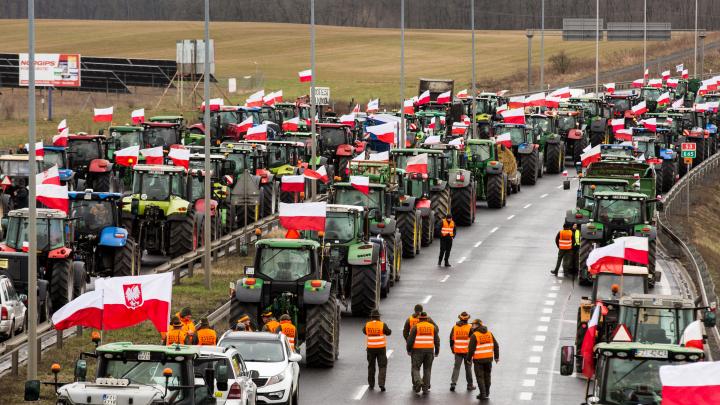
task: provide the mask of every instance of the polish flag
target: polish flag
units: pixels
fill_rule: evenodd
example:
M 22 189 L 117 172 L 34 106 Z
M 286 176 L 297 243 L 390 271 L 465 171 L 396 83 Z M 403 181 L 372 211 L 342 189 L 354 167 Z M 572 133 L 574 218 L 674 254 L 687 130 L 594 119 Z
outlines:
M 432 117 L 430 123 L 429 125 L 428 123 L 427 129 L 433 129 L 433 131 L 436 127 L 436 117 Z
M 465 134 L 468 127 L 469 126 L 465 124 L 460 122 L 454 122 L 452 126 L 451 133 L 453 135 L 463 135 Z
M 683 106 L 684 102 L 685 101 L 681 98 L 672 103 L 671 107 L 674 108 L 680 108 Z
M 564 87 L 555 90 L 549 94 L 549 96 L 556 97 L 563 99 L 568 98 L 571 96 L 571 91 L 569 87 Z
M 496 138 L 496 142 L 497 144 L 501 144 L 508 148 L 512 148 L 512 142 L 510 133 L 505 133 L 498 135 Z
M 253 125 L 253 117 L 249 115 L 246 119 L 239 123 L 237 127 L 239 132 L 247 132 Z M 298 128 L 294 129 L 297 130 L 297 129 Z
M 224 104 L 224 99 L 222 98 L 214 98 L 209 100 L 210 111 L 219 111 L 220 109 Z M 201 106 L 201 111 L 204 111 L 205 107 L 205 101 Z
M 668 79 L 666 83 L 668 87 L 673 88 L 677 88 L 679 81 L 678 79 L 677 79 L 672 78 Z
M 365 176 L 350 176 L 350 182 L 351 186 L 365 195 L 369 195 L 369 177 Z
M 250 95 L 247 99 L 245 103 L 246 107 L 261 107 L 263 103 L 263 99 L 265 95 L 265 94 L 264 90 L 260 90 Z
M 657 125 L 656 118 L 652 118 L 648 119 L 645 119 L 640 121 L 641 125 L 642 123 L 644 127 L 645 128 L 652 132 L 656 132 L 657 130 Z
M 642 101 L 631 108 L 632 111 L 635 116 L 641 115 L 647 112 L 646 102 Z
M 542 107 L 546 105 L 546 100 L 545 96 L 546 96 L 544 92 L 540 93 L 538 93 L 528 96 L 525 100 L 525 106 L 537 106 Z
M 707 79 L 702 81 L 702 86 L 705 87 L 708 91 L 712 91 L 717 90 L 717 81 L 713 78 L 709 79 Z
M 698 94 L 701 95 L 703 95 L 707 93 L 708 92 L 708 88 L 707 85 L 701 85 L 698 90 Z
M 275 104 L 275 94 L 276 93 L 272 92 L 270 93 L 269 93 L 263 97 L 263 102 L 265 105 L 272 106 Z
M 320 180 L 324 183 L 328 184 L 329 178 L 325 166 L 323 165 L 317 169 L 317 171 L 308 168 L 304 170 L 303 175 L 305 178 L 313 180 Z
M 632 141 L 632 131 L 633 130 L 629 129 L 622 128 L 615 131 L 614 137 L 616 141 Z
M 441 142 L 440 136 L 438 135 L 432 135 L 427 137 L 426 137 L 422 144 L 425 145 L 431 145 L 440 144 Z
M 57 165 L 36 175 L 36 200 L 48 208 L 61 210 L 67 214 L 69 211 L 69 198 L 67 185 L 61 185 Z
M 357 113 L 361 112 L 360 107 L 360 105 L 358 104 L 356 104 L 352 111 L 352 113 Z
M 256 140 L 263 141 L 267 140 L 267 124 L 261 124 L 256 126 L 255 126 L 248 129 L 244 137 L 245 140 Z
M 717 112 L 720 105 L 720 102 L 716 101 L 711 101 L 706 103 L 707 109 L 708 111 L 713 112 Z
M 94 115 L 93 122 L 112 122 L 113 110 L 113 106 L 106 108 L 94 108 Z
M 469 90 L 465 89 L 457 93 L 456 96 L 459 99 L 467 99 L 468 97 L 468 91 Z
M 669 92 L 664 92 L 658 97 L 657 101 L 657 105 L 660 106 L 670 104 L 670 97 Z
M 439 104 L 445 104 L 450 103 L 452 96 L 451 91 L 447 91 L 438 95 L 437 102 Z
M 283 101 L 283 91 L 282 89 L 273 93 L 274 97 L 274 103 L 278 103 Z
M 471 118 L 466 115 L 461 115 L 461 118 L 464 125 L 469 126 L 471 123 Z
M 53 325 L 56 330 L 64 330 L 76 326 L 81 326 L 89 328 L 102 329 L 103 293 L 99 290 L 93 290 L 77 297 L 62 307 L 52 315 L 52 321 Z
M 282 125 L 282 130 L 284 131 L 291 132 L 298 131 L 299 127 L 299 117 L 294 117 L 294 118 L 284 121 Z M 250 123 L 252 126 L 252 117 L 250 117 Z
M 597 329 L 599 321 L 601 306 L 597 304 L 594 309 L 593 314 L 587 325 L 587 329 L 584 336 L 580 351 L 582 358 L 582 373 L 589 379 L 593 377 L 595 368 L 594 364 L 593 349 L 595 345 Z
M 668 70 L 661 72 L 662 79 L 663 81 L 667 81 L 670 77 L 671 75 L 669 70 Z
M 145 159 L 145 163 L 149 165 L 162 165 L 164 162 L 164 157 L 163 150 L 162 146 L 152 147 L 154 148 L 141 149 L 140 152 Z
M 591 251 L 586 262 L 588 270 L 591 274 L 597 274 L 602 271 L 618 274 L 622 274 L 625 261 L 647 265 L 649 261 L 648 256 L 648 239 L 644 237 L 636 237 L 625 237 L 617 238 L 612 244 L 597 248 Z
M 57 128 L 57 132 L 60 133 L 64 132 L 63 131 L 68 129 L 68 127 L 66 119 L 64 119 L 58 124 Z
M 677 365 L 668 365 L 659 367 L 659 373 L 662 386 L 662 405 L 711 405 L 720 403 L 720 362 L 700 362 Z
M 43 157 L 44 155 L 44 146 L 42 141 L 35 143 L 35 151 L 36 157 Z M 25 143 L 25 150 L 26 148 L 29 152 L 29 144 Z
M 508 110 L 508 105 L 506 104 L 505 104 L 498 106 L 496 109 L 496 114 L 503 114 L 501 113 Z
M 703 330 L 703 326 L 700 320 L 695 320 L 688 325 L 683 332 L 679 344 L 687 347 L 691 347 L 696 348 L 702 350 L 704 349 L 703 337 L 704 333 Z
M 426 90 L 419 96 L 416 102 L 417 105 L 421 105 L 426 104 L 430 102 L 430 94 L 429 90 Z
M 509 101 L 508 102 L 508 106 L 510 109 L 514 109 L 521 108 L 525 106 L 525 97 L 523 96 L 516 96 L 514 97 L 510 97 Z
M 69 129 L 66 127 L 60 131 L 58 135 L 53 136 L 52 140 L 53 142 L 53 146 L 64 147 L 66 147 L 68 143 Z
M 121 166 L 132 167 L 136 165 L 138 161 L 138 157 L 140 149 L 138 145 L 134 145 L 120 150 L 114 153 L 114 157 L 115 163 Z
M 286 175 L 281 177 L 281 191 L 286 192 L 295 192 L 297 193 L 305 191 L 305 176 L 301 175 Z
M 613 94 L 615 91 L 615 84 L 613 81 L 612 83 L 608 83 L 604 84 L 604 86 L 609 94 Z
M 613 131 L 613 132 L 617 132 L 617 130 L 625 128 L 625 120 L 622 118 L 618 118 L 620 119 L 613 119 L 611 120 L 611 124 Z
M 423 153 L 418 155 L 409 157 L 406 164 L 406 173 L 416 173 L 427 174 L 428 164 L 428 157 L 427 153 Z
M 517 124 L 525 124 L 525 117 L 523 108 L 517 108 L 508 110 L 500 112 L 504 122 L 508 123 Z
M 662 80 L 660 79 L 651 79 L 648 81 L 648 85 L 651 87 L 658 88 L 662 88 Z
M 684 79 L 688 79 L 689 77 L 689 70 L 687 69 L 683 69 L 681 75 L 682 78 Z
M 366 112 L 368 113 L 375 112 L 379 110 L 379 99 L 373 99 L 375 100 L 370 100 L 367 105 Z
M 561 101 L 562 103 L 563 99 L 559 97 L 548 95 L 545 99 L 545 106 L 549 108 L 558 108 L 560 103 Z
M 143 123 L 145 120 L 145 115 L 144 108 L 140 108 L 142 109 L 137 109 L 132 111 L 131 116 L 132 123 L 137 125 Z
M 635 88 L 639 88 L 643 87 L 644 83 L 644 79 L 636 79 L 631 83 L 631 87 Z
M 339 119 L 341 124 L 347 125 L 353 127 L 355 126 L 355 115 L 356 114 L 352 113 L 350 114 L 342 115 Z
M 403 106 L 403 114 L 409 115 L 413 115 L 415 112 L 413 99 L 408 99 L 404 101 Z
M 649 69 L 646 68 L 644 72 L 644 78 L 647 79 L 648 79 L 649 75 Z
M 592 163 L 601 160 L 601 152 L 600 143 L 592 148 L 588 147 L 583 152 L 580 157 L 581 157 L 582 167 L 586 167 Z
M 281 203 L 279 205 L 279 215 L 280 225 L 284 228 L 290 230 L 295 230 L 324 231 L 326 219 L 326 202 L 296 203 Z
M 299 81 L 302 82 L 308 82 L 312 81 L 312 69 L 307 69 L 309 70 L 305 70 L 298 72 Z
M 173 276 L 172 272 L 158 274 L 135 276 L 103 278 L 96 280 L 95 289 L 102 291 L 103 299 L 102 324 L 103 330 L 111 330 L 129 327 L 133 326 L 146 320 L 150 320 L 159 332 L 167 332 L 170 316 Z
M 379 141 L 389 144 L 395 144 L 396 123 L 391 122 L 367 127 L 367 133 L 374 135 Z
M 189 169 L 190 150 L 183 148 L 171 148 L 168 154 L 168 158 L 170 158 L 174 166 L 179 166 L 184 167 L 186 170 Z
M 707 104 L 705 103 L 696 103 L 695 105 L 694 103 L 693 110 L 696 112 L 706 112 L 707 110 Z
M 501 90 L 497 92 L 496 93 L 496 94 L 498 97 L 502 97 L 503 96 L 509 92 L 509 90 Z
M 61 185 L 59 174 L 59 170 L 57 165 L 53 165 L 53 166 L 46 170 L 40 173 L 36 174 L 36 184 Z

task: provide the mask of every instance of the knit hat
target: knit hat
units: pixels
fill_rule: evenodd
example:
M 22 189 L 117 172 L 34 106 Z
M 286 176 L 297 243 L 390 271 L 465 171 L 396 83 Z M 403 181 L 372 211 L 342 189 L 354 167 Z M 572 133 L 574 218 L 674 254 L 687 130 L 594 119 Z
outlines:
M 192 315 L 191 309 L 188 307 L 184 307 L 180 312 L 180 316 L 182 317 L 186 317 L 190 315 Z
M 470 316 L 467 312 L 464 311 L 460 314 L 459 314 L 458 318 L 463 321 L 467 321 L 468 320 Z
M 421 312 L 418 318 L 421 319 L 427 319 L 428 317 L 427 313 L 425 312 Z
M 420 304 L 416 304 L 414 308 L 414 312 L 417 313 L 419 313 L 423 311 L 423 306 Z
M 182 326 L 182 322 L 181 321 L 177 316 L 173 316 L 170 323 L 173 326 Z

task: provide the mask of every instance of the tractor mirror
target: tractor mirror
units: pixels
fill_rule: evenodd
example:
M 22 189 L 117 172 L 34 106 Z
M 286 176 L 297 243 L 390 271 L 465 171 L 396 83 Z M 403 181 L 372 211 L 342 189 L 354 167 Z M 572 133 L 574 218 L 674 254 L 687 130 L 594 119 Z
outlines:
M 561 354 L 560 374 L 564 376 L 568 376 L 573 374 L 574 368 L 575 354 L 574 350 L 575 350 L 574 346 L 563 346 L 561 349 Z
M 215 369 L 211 368 L 208 368 L 204 370 L 203 376 L 203 380 L 207 391 L 208 396 L 213 394 L 215 390 Z M 223 366 L 219 364 L 218 368 Z M 217 390 L 220 390 L 219 386 Z
M 219 391 L 226 391 L 228 388 L 228 369 L 227 365 L 222 364 L 217 366 L 217 373 L 215 377 L 217 387 Z M 215 370 L 210 370 L 213 371 Z
M 707 328 L 715 327 L 717 322 L 716 321 L 716 313 L 710 310 L 705 310 L 703 318 L 703 323 Z
M 24 399 L 26 401 L 38 401 L 40 394 L 40 380 L 29 380 L 25 382 Z
M 82 359 L 80 359 L 76 361 L 74 372 L 74 377 L 76 382 L 80 381 L 84 381 L 86 380 L 87 372 L 87 364 L 86 360 Z

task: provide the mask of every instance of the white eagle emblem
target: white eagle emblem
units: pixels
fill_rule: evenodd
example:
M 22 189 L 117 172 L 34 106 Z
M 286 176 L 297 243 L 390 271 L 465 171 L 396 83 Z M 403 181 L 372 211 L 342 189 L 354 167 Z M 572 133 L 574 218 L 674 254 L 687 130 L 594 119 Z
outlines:
M 143 298 L 142 293 L 141 284 L 128 284 L 123 286 L 125 301 L 126 306 L 131 309 L 135 309 L 143 305 Z

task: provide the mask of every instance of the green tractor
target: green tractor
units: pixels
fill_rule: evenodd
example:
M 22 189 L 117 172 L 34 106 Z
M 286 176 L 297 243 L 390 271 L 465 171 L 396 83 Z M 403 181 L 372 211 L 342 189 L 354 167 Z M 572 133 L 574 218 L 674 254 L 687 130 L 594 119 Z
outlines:
M 520 191 L 521 185 L 521 178 L 513 153 L 503 145 L 497 144 L 491 139 L 468 139 L 466 147 L 466 165 L 476 182 L 476 200 L 487 201 L 488 208 L 500 208 L 505 207 L 508 193 L 515 193 Z
M 526 125 L 516 124 L 499 123 L 495 124 L 494 131 L 496 139 L 503 137 L 509 137 L 512 145 L 512 151 L 518 164 L 521 175 L 521 181 L 523 185 L 532 185 L 536 184 L 538 178 L 543 176 L 544 170 L 544 153 L 540 150 L 539 146 L 535 141 L 533 133 Z
M 275 195 L 279 196 L 280 202 L 290 203 L 295 202 L 293 193 L 281 192 L 280 187 L 282 177 L 286 175 L 298 175 L 300 172 L 298 165 L 300 157 L 304 154 L 305 148 L 305 144 L 300 142 L 278 141 L 242 141 L 237 144 L 264 145 L 267 151 L 266 168 L 272 175 L 273 185 L 275 189 Z
M 114 161 L 115 152 L 133 146 L 137 146 L 142 150 L 145 146 L 142 126 L 111 126 L 109 129 L 110 138 L 106 141 L 106 156 L 109 161 Z M 132 168 L 121 165 L 113 165 L 113 179 L 116 183 L 114 189 L 121 191 L 130 189 L 132 185 Z M 138 163 L 143 163 L 145 158 L 142 154 L 138 154 Z
M 226 169 L 230 173 L 234 171 L 234 162 L 227 160 L 221 155 L 211 155 L 211 197 L 210 204 L 211 226 L 211 240 L 215 240 L 235 229 L 231 213 L 229 187 L 232 183 L 231 177 L 224 175 Z M 194 216 L 200 229 L 199 243 L 205 240 L 202 236 L 204 229 L 205 196 L 204 191 L 206 173 L 204 169 L 204 154 L 192 154 L 190 158 L 190 167 L 187 174 L 187 185 L 186 198 L 191 205 Z
M 554 174 L 558 174 L 562 172 L 564 168 L 565 156 L 565 147 L 562 138 L 556 131 L 554 118 L 543 114 L 530 114 L 525 116 L 527 124 L 533 132 L 539 146 L 539 150 L 544 159 L 544 165 L 548 173 Z
M 645 101 L 648 112 L 653 113 L 659 112 L 664 110 L 665 108 L 658 105 L 657 101 L 659 97 L 663 92 L 662 88 L 658 88 L 649 86 L 641 87 L 639 95 L 638 101 Z
M 245 275 L 232 286 L 230 304 L 230 320 L 237 320 L 243 315 L 247 315 L 257 324 L 262 325 L 260 314 L 269 309 L 275 314 L 288 314 L 297 328 L 296 347 L 305 345 L 307 365 L 313 367 L 332 367 L 339 355 L 340 320 L 341 316 L 339 297 L 341 288 L 334 279 L 335 273 L 322 264 L 322 247 L 317 241 L 305 239 L 265 239 L 256 242 L 254 267 L 245 267 Z
M 586 96 L 576 98 L 572 98 L 568 100 L 571 104 L 576 105 L 583 114 L 581 122 L 588 130 L 589 134 L 589 141 L 592 146 L 604 143 L 608 143 L 610 133 L 607 118 L 609 115 L 609 111 L 606 111 L 607 107 L 606 103 L 602 98 Z
M 575 165 L 576 163 L 581 161 L 581 155 L 590 142 L 587 134 L 585 130 L 586 126 L 582 122 L 582 116 L 579 111 L 569 108 L 566 106 L 556 111 L 556 126 L 558 134 L 562 137 L 565 148 L 565 159 L 571 159 L 571 165 Z
M 435 144 L 428 147 L 434 150 L 440 150 L 444 153 L 446 162 L 448 185 L 450 190 L 451 210 L 454 222 L 458 225 L 463 226 L 469 226 L 475 222 L 477 194 L 477 184 L 472 172 L 467 167 L 466 156 L 459 146 L 450 144 Z
M 577 192 L 577 198 L 575 208 L 566 211 L 565 223 L 582 225 L 590 221 L 591 216 L 595 202 L 593 196 L 595 192 L 602 192 L 606 191 L 617 192 L 622 192 L 629 191 L 629 181 L 622 179 L 581 177 L 579 180 L 579 186 Z
M 198 245 L 198 225 L 190 202 L 186 200 L 186 189 L 187 181 L 184 167 L 161 165 L 135 165 L 134 172 L 132 194 L 123 198 L 122 221 L 124 226 L 138 243 L 142 251 L 146 250 L 151 254 L 159 254 L 176 257 L 196 249 Z

